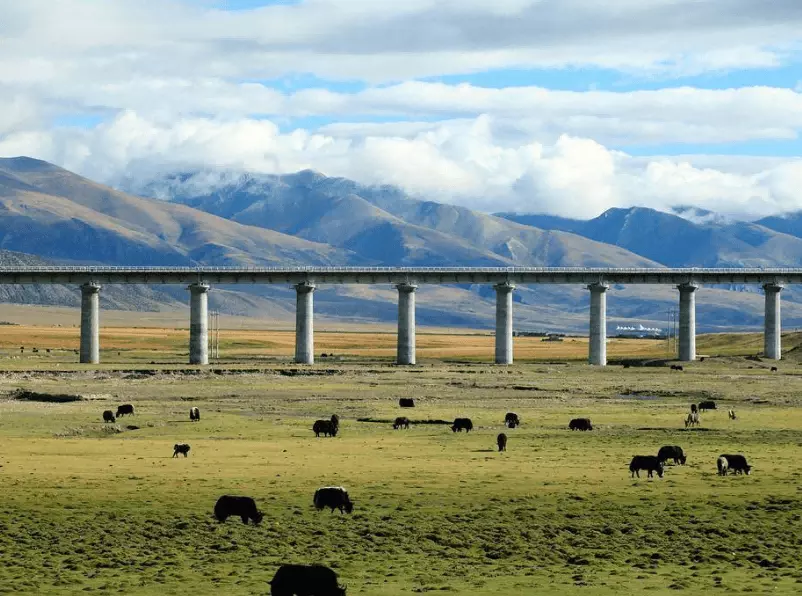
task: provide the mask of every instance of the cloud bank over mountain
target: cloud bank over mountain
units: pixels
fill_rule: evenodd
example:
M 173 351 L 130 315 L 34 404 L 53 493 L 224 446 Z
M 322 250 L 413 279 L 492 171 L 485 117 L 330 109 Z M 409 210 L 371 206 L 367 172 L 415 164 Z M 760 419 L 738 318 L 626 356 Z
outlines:
M 359 0 L 307 0 L 295 3 L 107 0 L 103 2 L 0 0 L 0 156 L 34 155 L 114 186 L 132 179 L 147 180 L 178 169 L 232 169 L 281 174 L 308 168 L 370 184 L 394 184 L 413 194 L 487 211 L 522 211 L 591 218 L 612 207 L 644 206 L 665 210 L 684 204 L 742 218 L 754 218 L 802 209 L 802 141 L 802 93 L 798 74 L 802 51 L 802 5 L 793 0 L 758 3 L 748 0 L 673 0 L 592 2 L 588 0 L 410 0 L 400 3 Z

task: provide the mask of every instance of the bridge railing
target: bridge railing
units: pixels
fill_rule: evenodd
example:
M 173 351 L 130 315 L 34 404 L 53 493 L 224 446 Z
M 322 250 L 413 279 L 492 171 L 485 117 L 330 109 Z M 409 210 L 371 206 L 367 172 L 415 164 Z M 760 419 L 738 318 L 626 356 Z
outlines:
M 239 273 L 243 274 L 256 273 L 376 273 L 381 274 L 392 273 L 526 273 L 639 274 L 643 275 L 654 274 L 768 274 L 802 274 L 802 268 L 611 268 L 573 267 L 357 267 L 353 266 L 333 267 L 306 266 L 302 267 L 244 267 L 210 266 L 190 267 L 150 266 L 0 266 L 0 273 L 173 273 Z

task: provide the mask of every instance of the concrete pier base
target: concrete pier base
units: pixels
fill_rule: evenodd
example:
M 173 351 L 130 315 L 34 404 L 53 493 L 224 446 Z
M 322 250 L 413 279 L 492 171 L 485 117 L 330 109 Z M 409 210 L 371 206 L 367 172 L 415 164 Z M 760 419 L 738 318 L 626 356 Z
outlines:
M 190 302 L 190 327 L 189 350 L 189 364 L 208 365 L 208 291 L 210 287 L 207 283 L 196 283 L 187 287 L 191 291 Z
M 416 364 L 416 342 L 415 293 L 417 286 L 413 284 L 403 283 L 396 286 L 398 290 L 398 321 L 397 344 L 397 364 L 402 365 L 412 365 Z
M 773 283 L 762 285 L 765 292 L 764 344 L 764 357 L 768 359 L 781 360 L 781 306 L 780 293 L 784 286 L 780 284 Z
M 586 287 L 591 291 L 590 312 L 589 343 L 589 364 L 596 366 L 606 366 L 607 362 L 606 347 L 606 292 L 609 288 L 609 285 L 602 283 L 595 283 Z
M 80 363 L 95 364 L 100 363 L 99 348 L 99 292 L 101 285 L 91 282 L 81 286 L 81 310 L 80 353 Z
M 495 343 L 495 363 L 508 365 L 513 363 L 513 308 L 512 295 L 515 285 L 508 283 L 502 283 L 494 286 L 496 293 L 496 320 Z
M 695 305 L 695 292 L 699 286 L 694 283 L 686 283 L 676 286 L 680 293 L 679 310 L 679 337 L 678 360 L 686 362 L 694 361 L 696 358 L 696 328 Z
M 296 293 L 296 339 L 295 362 L 301 364 L 314 364 L 314 341 L 313 318 L 313 294 L 316 287 L 313 283 L 304 282 L 299 284 L 295 285 Z

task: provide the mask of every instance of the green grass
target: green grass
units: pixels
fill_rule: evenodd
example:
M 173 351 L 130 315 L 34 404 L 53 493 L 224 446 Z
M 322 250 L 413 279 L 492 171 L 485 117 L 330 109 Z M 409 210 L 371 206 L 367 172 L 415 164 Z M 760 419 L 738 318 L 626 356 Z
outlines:
M 352 594 L 404 594 L 433 591 L 461 594 L 546 594 L 699 593 L 715 587 L 718 593 L 763 592 L 798 594 L 802 585 L 802 488 L 802 411 L 799 407 L 802 372 L 795 364 L 781 363 L 779 373 L 769 374 L 761 363 L 729 358 L 688 365 L 682 374 L 659 368 L 518 365 L 509 368 L 478 365 L 439 365 L 404 369 L 381 365 L 319 365 L 310 372 L 335 369 L 337 374 L 284 376 L 277 369 L 261 374 L 3 373 L 0 392 L 21 388 L 39 392 L 78 394 L 93 398 L 67 404 L 0 400 L 0 590 L 7 593 L 260 594 L 281 562 L 318 562 L 334 567 Z M 630 479 L 627 467 L 631 455 L 655 453 L 664 444 L 682 445 L 689 457 L 687 466 L 670 466 L 663 480 Z M 210 513 L 220 494 L 252 495 L 266 515 L 260 527 L 215 523 Z M 316 512 L 310 503 L 316 487 L 345 484 L 356 504 L 353 516 Z M 357 418 L 392 419 L 401 414 L 417 420 L 471 416 L 477 429 L 455 435 L 446 426 L 414 425 L 408 431 L 393 431 L 388 424 L 357 422 Z M 715 475 L 715 458 L 721 452 L 743 452 L 754 467 L 753 475 L 721 478 Z M 681 421 L 690 403 L 709 397 L 720 403 L 720 411 L 702 414 L 703 430 L 685 432 Z M 310 423 L 335 411 L 342 419 L 342 433 L 335 439 L 314 439 Z M 112 426 L 101 422 L 101 411 L 131 402 L 139 413 Z M 565 427 L 572 416 L 591 416 L 596 431 L 574 434 Z M 510 409 L 522 417 L 523 427 L 504 431 L 503 416 Z M 170 458 L 176 441 L 191 443 L 190 457 Z M 509 437 L 508 453 L 495 453 L 495 436 L 503 430 Z M 415 396 L 417 408 L 400 411 L 397 398 Z M 203 420 L 190 424 L 187 410 L 196 404 Z M 735 422 L 726 417 L 730 406 L 739 414 Z

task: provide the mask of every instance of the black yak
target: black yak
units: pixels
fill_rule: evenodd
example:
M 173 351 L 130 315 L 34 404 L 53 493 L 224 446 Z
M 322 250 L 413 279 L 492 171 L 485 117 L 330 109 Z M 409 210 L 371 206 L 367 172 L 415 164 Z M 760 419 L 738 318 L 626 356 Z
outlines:
M 674 461 L 675 464 L 680 464 L 684 465 L 686 462 L 686 457 L 681 447 L 677 446 L 664 446 L 660 448 L 657 456 L 661 463 L 664 463 L 670 459 Z
M 313 433 L 314 431 L 317 438 L 321 435 L 335 437 L 338 431 L 338 426 L 336 426 L 329 420 L 317 420 L 313 425 Z
M 631 461 L 629 468 L 631 473 L 631 477 L 639 476 L 639 470 L 645 470 L 648 472 L 647 477 L 653 477 L 653 472 L 657 472 L 658 476 L 662 479 L 664 470 L 663 465 L 657 456 L 653 456 L 635 455 Z
M 323 487 L 315 491 L 313 499 L 314 506 L 319 510 L 329 507 L 333 513 L 334 509 L 339 509 L 341 513 L 352 513 L 353 509 L 353 504 L 350 499 L 346 490 L 342 487 Z
M 254 500 L 250 497 L 224 495 L 219 498 L 216 503 L 214 509 L 214 517 L 221 523 L 225 522 L 229 516 L 241 517 L 243 524 L 247 524 L 249 519 L 257 526 L 262 520 L 264 515 L 257 508 Z
M 346 596 L 346 586 L 340 586 L 335 572 L 327 567 L 319 565 L 307 565 L 285 564 L 279 568 L 270 583 L 272 596 Z
M 460 432 L 464 430 L 469 433 L 473 428 L 472 420 L 468 418 L 456 418 L 451 428 L 453 432 Z
M 134 415 L 134 409 L 133 405 L 129 404 L 119 405 L 116 412 L 116 417 L 120 417 L 124 415 Z
M 592 424 L 589 418 L 575 418 L 570 421 L 569 426 L 569 430 L 592 431 L 593 429 Z
M 410 425 L 409 419 L 405 417 L 397 417 L 393 424 L 393 430 L 401 429 L 399 428 L 409 429 Z
M 724 459 L 726 463 L 726 469 L 735 473 L 745 474 L 749 475 L 751 471 L 751 467 L 744 456 L 740 454 L 721 454 L 718 460 Z

